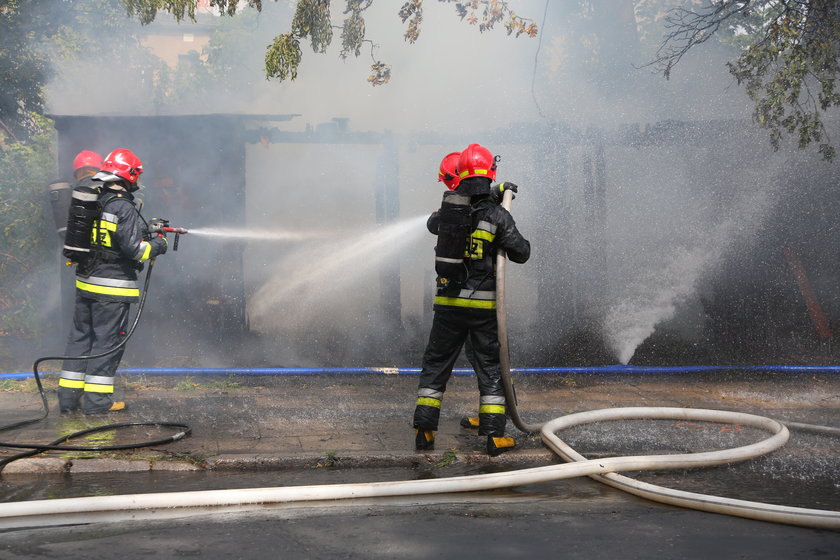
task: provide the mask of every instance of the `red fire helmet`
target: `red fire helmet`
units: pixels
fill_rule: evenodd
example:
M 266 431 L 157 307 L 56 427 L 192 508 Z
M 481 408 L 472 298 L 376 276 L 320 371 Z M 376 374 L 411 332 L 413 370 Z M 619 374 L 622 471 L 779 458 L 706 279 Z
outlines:
M 455 190 L 459 184 L 460 180 L 457 174 L 457 165 L 461 152 L 454 152 L 447 155 L 441 160 L 438 180 L 443 182 L 449 190 Z
M 101 171 L 111 173 L 132 183 L 136 183 L 143 171 L 141 160 L 132 152 L 127 149 L 116 149 L 106 156 L 101 167 Z
M 102 159 L 101 155 L 95 152 L 87 150 L 83 150 L 76 155 L 73 161 L 73 172 L 84 167 L 90 167 L 100 169 L 102 165 Z
M 496 177 L 496 160 L 490 151 L 486 148 L 478 144 L 470 144 L 461 154 L 458 160 L 457 169 L 459 181 L 471 177 L 486 177 L 493 181 Z

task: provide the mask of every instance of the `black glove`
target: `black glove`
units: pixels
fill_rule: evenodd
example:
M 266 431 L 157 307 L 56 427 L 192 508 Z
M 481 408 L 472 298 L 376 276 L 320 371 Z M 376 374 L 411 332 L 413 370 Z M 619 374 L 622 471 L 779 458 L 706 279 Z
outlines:
M 498 204 L 502 202 L 504 191 L 509 190 L 514 193 L 518 193 L 518 186 L 511 182 L 504 182 L 497 185 L 491 187 L 491 196 L 494 202 Z
M 166 237 L 162 236 L 157 237 L 153 237 L 149 242 L 152 247 L 151 256 L 152 258 L 166 253 L 168 247 L 168 243 Z

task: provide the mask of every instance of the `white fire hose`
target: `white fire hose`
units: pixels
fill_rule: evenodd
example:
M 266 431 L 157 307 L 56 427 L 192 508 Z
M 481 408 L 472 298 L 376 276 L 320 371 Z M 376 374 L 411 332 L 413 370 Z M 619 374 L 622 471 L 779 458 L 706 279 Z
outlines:
M 434 479 L 345 484 L 120 495 L 0 503 L 0 528 L 37 526 L 66 522 L 69 514 L 77 523 L 79 514 L 88 514 L 97 521 L 117 520 L 101 516 L 103 512 L 151 511 L 232 506 L 407 496 L 482 491 L 587 476 L 647 499 L 683 507 L 753 519 L 825 529 L 840 530 L 840 512 L 774 505 L 674 490 L 634 480 L 616 472 L 707 467 L 752 459 L 774 451 L 787 442 L 790 433 L 785 426 L 772 419 L 745 413 L 689 408 L 629 407 L 597 410 L 567 415 L 537 426 L 518 421 L 517 426 L 528 432 L 539 431 L 543 442 L 569 463 L 492 474 Z M 771 433 L 766 439 L 749 445 L 717 451 L 682 454 L 616 457 L 588 460 L 559 438 L 555 432 L 574 426 L 596 422 L 629 419 L 670 419 L 737 424 L 754 427 Z M 500 316 L 500 340 L 504 334 L 502 360 L 509 382 L 509 370 L 504 319 Z M 504 313 L 504 267 L 498 270 L 500 284 L 498 301 Z M 511 193 L 505 192 L 505 199 L 509 208 Z M 515 405 L 507 407 L 518 418 Z
M 507 472 L 450 478 L 348 484 L 220 490 L 87 497 L 4 503 L 0 504 L 0 528 L 49 525 L 51 516 L 62 517 L 57 522 L 66 523 L 68 515 L 88 514 L 148 510 L 202 508 L 254 504 L 268 504 L 387 497 L 482 491 L 584 476 L 597 476 L 599 480 L 648 499 L 701 510 L 763 520 L 827 529 L 840 529 L 840 512 L 771 505 L 678 491 L 638 482 L 614 473 L 618 471 L 630 471 L 704 467 L 746 460 L 774 451 L 786 442 L 789 434 L 787 428 L 771 419 L 744 413 L 700 409 L 634 407 L 598 410 L 567 415 L 546 423 L 541 430 L 542 440 L 561 456 L 574 462 Z M 586 460 L 554 434 L 558 430 L 590 422 L 625 419 L 672 419 L 732 423 L 755 427 L 773 433 L 766 439 L 746 446 L 710 452 L 669 455 L 633 456 Z

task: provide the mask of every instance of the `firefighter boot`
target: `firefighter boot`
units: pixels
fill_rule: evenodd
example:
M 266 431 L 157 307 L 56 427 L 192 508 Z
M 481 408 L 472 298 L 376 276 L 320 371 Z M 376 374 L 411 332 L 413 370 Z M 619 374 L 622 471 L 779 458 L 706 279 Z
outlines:
M 435 432 L 432 430 L 416 429 L 415 449 L 419 451 L 426 450 L 432 450 L 434 447 Z
M 59 409 L 61 414 L 73 413 L 78 411 L 80 407 L 80 401 L 82 394 L 82 389 L 69 388 L 65 387 L 59 387 L 58 391 Z
M 495 457 L 515 448 L 515 440 L 511 437 L 506 437 L 488 436 L 486 449 L 488 456 Z
M 104 412 L 111 413 L 124 412 L 128 410 L 127 404 L 123 401 L 115 401 L 107 411 Z
M 460 421 L 460 426 L 464 428 L 471 429 L 478 429 L 480 424 L 479 417 L 463 417 Z
M 82 411 L 87 415 L 104 414 L 108 414 L 121 413 L 127 411 L 128 407 L 124 401 L 114 401 L 109 408 L 101 410 L 91 411 L 93 412 Z

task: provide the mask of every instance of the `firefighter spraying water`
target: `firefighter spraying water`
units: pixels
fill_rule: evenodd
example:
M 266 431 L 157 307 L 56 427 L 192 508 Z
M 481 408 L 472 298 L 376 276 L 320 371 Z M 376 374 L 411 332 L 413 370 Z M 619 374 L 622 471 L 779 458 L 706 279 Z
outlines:
M 525 263 L 530 255 L 530 242 L 520 234 L 510 213 L 500 205 L 499 194 L 506 190 L 505 183 L 491 190 L 491 182 L 495 180 L 498 159 L 484 146 L 472 143 L 458 155 L 454 174 L 446 167 L 456 161 L 453 153 L 443 158 L 439 178 L 450 190 L 444 193 L 441 208 L 429 217 L 426 228 L 438 237 L 435 250 L 435 267 L 437 275 L 433 322 L 423 359 L 413 420 L 416 450 L 432 450 L 440 416 L 442 399 L 456 359 L 467 342 L 467 355 L 476 372 L 479 388 L 478 435 L 487 437 L 486 448 L 488 455 L 496 456 L 515 447 L 515 440 L 505 435 L 506 415 L 506 396 L 502 378 L 496 309 L 496 286 L 495 255 L 503 250 L 513 262 Z M 510 191 L 518 190 L 515 185 L 509 184 Z M 473 426 L 467 418 L 467 427 Z
M 83 151 L 74 160 L 75 183 L 69 203 L 62 255 L 67 258 L 67 266 L 76 266 L 74 316 L 64 355 L 41 357 L 34 362 L 33 373 L 43 404 L 42 416 L 0 427 L 0 432 L 28 425 L 45 419 L 49 413 L 49 404 L 38 373 L 39 364 L 45 361 L 63 360 L 58 389 L 59 411 L 64 414 L 81 412 L 86 415 L 124 412 L 128 408 L 125 402 L 113 400 L 116 371 L 128 340 L 135 330 L 141 316 L 155 259 L 168 251 L 167 233 L 175 233 L 175 250 L 180 235 L 187 233 L 187 229 L 171 227 L 165 219 L 144 220 L 134 196 L 143 170 L 142 161 L 129 149 L 116 149 L 102 159 L 95 152 Z M 1 446 L 32 449 L 0 460 L 0 470 L 12 461 L 51 449 L 102 451 L 137 448 L 172 442 L 187 436 L 191 431 L 188 425 L 171 422 L 133 422 L 100 426 L 66 435 L 49 444 L 0 442 Z M 129 426 L 158 426 L 180 428 L 179 432 L 163 439 L 126 445 L 93 447 L 60 445 L 74 437 Z M 127 329 L 130 303 L 140 302 L 132 326 Z M 148 264 L 144 286 L 141 293 L 137 275 Z
M 167 252 L 168 244 L 163 232 L 150 233 L 149 224 L 142 216 L 134 197 L 143 169 L 142 161 L 129 149 L 116 149 L 105 157 L 99 170 L 88 183 L 75 187 L 68 220 L 64 254 L 76 267 L 76 288 L 73 321 L 66 348 L 66 357 L 60 375 L 58 394 L 60 411 L 64 413 L 78 411 L 88 414 L 121 412 L 127 408 L 125 402 L 113 400 L 115 374 L 124 350 L 130 305 L 140 300 L 140 290 L 137 275 L 146 263 Z M 168 227 L 168 223 L 160 222 L 160 227 Z

